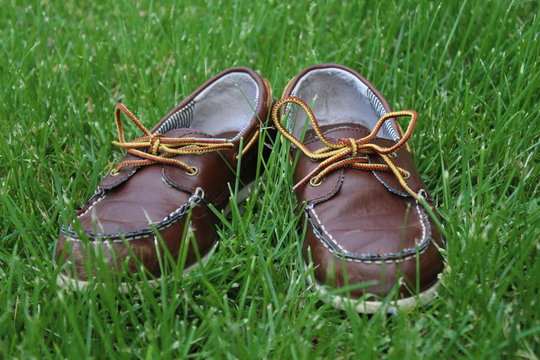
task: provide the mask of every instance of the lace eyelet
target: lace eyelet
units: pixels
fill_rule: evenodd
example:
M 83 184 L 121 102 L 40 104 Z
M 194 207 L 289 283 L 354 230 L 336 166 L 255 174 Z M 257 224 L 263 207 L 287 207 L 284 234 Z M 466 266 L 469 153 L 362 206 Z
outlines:
M 191 172 L 189 171 L 184 172 L 189 176 L 194 176 L 198 174 L 199 173 L 199 169 L 198 168 L 193 166 L 192 168 L 191 166 Z
M 324 179 L 321 180 L 317 182 L 316 180 L 315 182 L 316 177 L 312 177 L 314 178 L 311 178 L 309 182 L 311 186 L 316 187 L 320 186 L 324 180 Z
M 405 170 L 404 173 L 405 171 L 403 178 L 404 180 L 408 180 L 411 176 L 410 172 Z
M 388 154 L 389 157 L 393 159 L 396 159 L 398 157 L 397 153 L 393 152 L 392 152 Z
M 117 176 L 121 173 L 119 171 L 115 171 L 114 169 L 110 171 L 109 175 L 112 176 Z

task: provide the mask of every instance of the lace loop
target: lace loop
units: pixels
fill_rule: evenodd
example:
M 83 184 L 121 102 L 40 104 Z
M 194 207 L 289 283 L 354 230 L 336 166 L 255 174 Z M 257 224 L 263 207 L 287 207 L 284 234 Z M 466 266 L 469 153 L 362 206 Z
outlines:
M 115 109 L 115 116 L 119 141 L 112 141 L 113 145 L 126 149 L 129 154 L 139 157 L 141 160 L 125 160 L 116 165 L 111 174 L 117 174 L 123 167 L 134 166 L 142 166 L 160 163 L 179 167 L 191 174 L 197 174 L 194 170 L 196 168 L 172 157 L 180 155 L 195 154 L 200 154 L 233 148 L 234 144 L 224 140 L 193 138 L 195 137 L 177 138 L 167 137 L 162 134 L 156 133 L 152 133 L 122 104 L 118 104 Z M 141 131 L 145 136 L 129 141 L 125 141 L 122 120 L 122 114 L 128 117 Z
M 297 189 L 308 181 L 312 184 L 320 184 L 321 180 L 329 173 L 340 168 L 349 167 L 360 170 L 373 171 L 384 171 L 393 173 L 404 190 L 418 201 L 418 194 L 409 187 L 405 180 L 410 177 L 410 172 L 395 165 L 392 159 L 395 155 L 390 155 L 403 146 L 407 146 L 407 142 L 411 135 L 417 120 L 418 115 L 415 111 L 407 110 L 387 113 L 380 118 L 370 133 L 366 136 L 357 140 L 353 138 L 341 138 L 335 143 L 324 136 L 316 119 L 310 107 L 301 99 L 294 97 L 288 97 L 280 100 L 274 105 L 271 115 L 276 128 L 290 141 L 309 158 L 320 161 L 319 165 L 295 185 L 293 189 Z M 325 146 L 314 151 L 308 148 L 282 126 L 279 114 L 280 107 L 289 104 L 295 104 L 301 107 L 307 115 L 318 138 Z M 370 142 L 376 138 L 379 131 L 386 121 L 392 118 L 399 118 L 402 117 L 411 117 L 410 123 L 400 139 L 393 146 L 385 147 Z M 385 164 L 370 163 L 367 154 L 378 154 Z

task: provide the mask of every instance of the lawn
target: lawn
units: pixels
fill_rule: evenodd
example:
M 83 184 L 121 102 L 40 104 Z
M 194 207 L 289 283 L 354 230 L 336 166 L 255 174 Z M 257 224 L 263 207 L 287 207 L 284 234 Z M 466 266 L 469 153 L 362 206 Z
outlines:
M 537 1 L 405 1 L 293 2 L 265 1 L 30 1 L 4 0 L 0 2 L 0 344 L 0 358 L 146 358 L 308 359 L 323 358 L 402 359 L 434 358 L 538 359 L 540 355 L 540 118 L 540 9 Z M 121 155 L 110 143 L 116 138 L 113 108 L 121 100 L 149 127 L 205 80 L 227 67 L 240 65 L 254 68 L 270 81 L 277 99 L 290 78 L 306 66 L 323 62 L 337 62 L 356 69 L 379 88 L 395 110 L 412 109 L 419 113 L 419 122 L 410 142 L 418 166 L 439 208 L 449 248 L 444 255 L 448 266 L 438 297 L 428 306 L 388 315 L 379 313 L 369 316 L 331 308 L 309 285 L 300 252 L 304 227 L 296 207 L 286 146 L 277 141 L 269 159 L 260 166 L 266 170 L 248 201 L 235 207 L 220 229 L 220 247 L 208 263 L 184 277 L 171 274 L 154 289 L 144 282 L 128 294 L 106 284 L 76 293 L 58 291 L 53 257 L 57 233 L 72 211 L 91 195 L 106 168 L 110 168 Z

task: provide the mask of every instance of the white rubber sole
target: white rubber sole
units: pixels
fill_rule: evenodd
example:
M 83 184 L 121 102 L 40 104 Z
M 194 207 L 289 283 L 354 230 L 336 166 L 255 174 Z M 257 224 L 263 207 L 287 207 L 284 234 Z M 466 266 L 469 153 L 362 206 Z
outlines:
M 83 291 L 90 286 L 96 282 L 91 281 L 79 280 L 65 275 L 61 273 L 57 277 L 56 282 L 59 287 L 67 290 L 76 291 Z M 186 275 L 195 269 L 200 265 L 205 265 L 218 246 L 218 242 L 216 242 L 208 253 L 198 262 L 192 264 L 183 270 L 182 274 Z M 135 286 L 136 288 L 140 282 L 128 283 L 123 282 L 119 284 L 117 288 L 119 292 L 124 293 L 129 293 Z M 159 287 L 160 279 L 152 279 L 145 281 L 149 286 L 155 288 Z
M 61 289 L 73 291 L 83 291 L 96 282 L 90 281 L 80 280 L 73 278 L 61 273 L 59 273 L 56 279 L 56 283 Z M 199 266 L 201 265 L 205 265 L 216 250 L 220 241 L 216 241 L 210 251 L 202 257 L 200 261 L 196 262 L 183 270 L 183 274 L 184 276 L 188 274 Z M 247 199 L 255 182 L 251 182 L 244 187 L 238 192 L 237 199 L 237 203 L 241 203 Z M 138 287 L 137 283 L 127 283 L 123 282 L 117 286 L 118 292 L 127 293 L 134 287 Z M 148 285 L 155 288 L 159 287 L 160 279 L 147 280 Z M 230 212 L 230 205 L 227 205 L 224 212 L 227 216 Z
M 323 286 L 317 283 L 317 281 L 310 276 L 308 276 L 308 281 L 314 288 L 321 298 L 322 301 L 331 305 L 335 308 L 342 310 L 350 309 L 351 308 L 360 313 L 372 314 L 381 311 L 387 313 L 393 313 L 420 306 L 425 305 L 437 296 L 437 289 L 440 283 L 440 280 L 430 287 L 417 295 L 396 300 L 378 301 L 357 299 L 329 294 L 326 286 Z

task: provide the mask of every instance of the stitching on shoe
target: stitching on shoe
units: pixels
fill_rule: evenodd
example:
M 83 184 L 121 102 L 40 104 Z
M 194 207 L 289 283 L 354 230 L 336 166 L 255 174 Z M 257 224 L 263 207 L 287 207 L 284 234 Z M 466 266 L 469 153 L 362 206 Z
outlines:
M 103 192 L 99 193 L 99 192 L 95 194 L 94 194 L 93 198 L 94 197 L 99 194 L 100 196 L 98 199 L 94 200 L 84 212 L 78 215 L 77 214 L 77 218 L 80 218 L 88 213 L 95 205 L 101 201 L 106 198 L 106 194 Z
M 143 238 L 155 233 L 153 228 L 146 228 L 141 230 L 119 233 L 98 233 L 96 234 L 86 231 L 87 236 L 92 238 L 95 240 L 104 240 L 108 242 L 121 242 L 134 240 Z M 185 215 L 192 206 L 193 205 L 189 202 L 176 209 L 168 215 L 161 221 L 155 225 L 156 230 L 160 231 L 168 228 L 172 226 Z M 62 228 L 61 231 L 69 241 L 82 242 L 78 237 L 77 233 L 70 228 L 68 229 Z M 120 239 L 115 239 L 111 240 L 110 238 L 116 238 L 121 237 Z
M 90 204 L 94 202 L 94 199 L 98 196 L 99 196 L 103 195 L 104 191 L 98 187 L 94 193 L 95 194 L 91 195 L 85 203 L 75 209 L 76 212 L 82 211 L 85 207 L 90 205 Z
M 420 245 L 426 238 L 427 232 L 426 226 L 424 222 L 426 219 L 422 215 L 420 211 L 419 203 L 417 200 L 416 205 L 416 210 L 420 219 L 420 223 L 422 228 L 422 240 L 420 241 Z
M 397 195 L 404 197 L 411 197 L 411 195 L 405 192 L 401 192 L 401 191 L 395 189 L 385 182 L 376 171 L 373 170 L 372 173 L 383 186 L 384 186 L 391 192 Z
M 313 206 L 310 206 L 310 209 L 313 214 L 315 217 L 320 227 L 324 233 L 328 236 L 335 246 L 343 252 L 347 252 L 333 237 L 326 229 L 320 220 Z
M 431 232 L 428 228 L 430 222 L 425 223 L 426 219 L 426 213 L 422 214 L 417 201 L 415 208 L 419 218 L 422 229 L 422 239 L 418 245 L 418 251 L 414 248 L 406 249 L 398 253 L 370 254 L 371 253 L 363 254 L 351 253 L 344 249 L 333 237 L 326 229 L 320 220 L 314 208 L 314 204 L 308 206 L 305 210 L 307 214 L 308 220 L 312 226 L 313 232 L 326 249 L 333 254 L 350 262 L 375 264 L 392 263 L 399 263 L 416 258 L 417 254 L 420 255 L 426 251 L 430 242 L 432 242 Z M 314 215 L 319 225 L 320 226 L 316 226 L 309 215 L 310 210 Z M 331 242 L 328 241 L 327 237 L 330 237 Z

